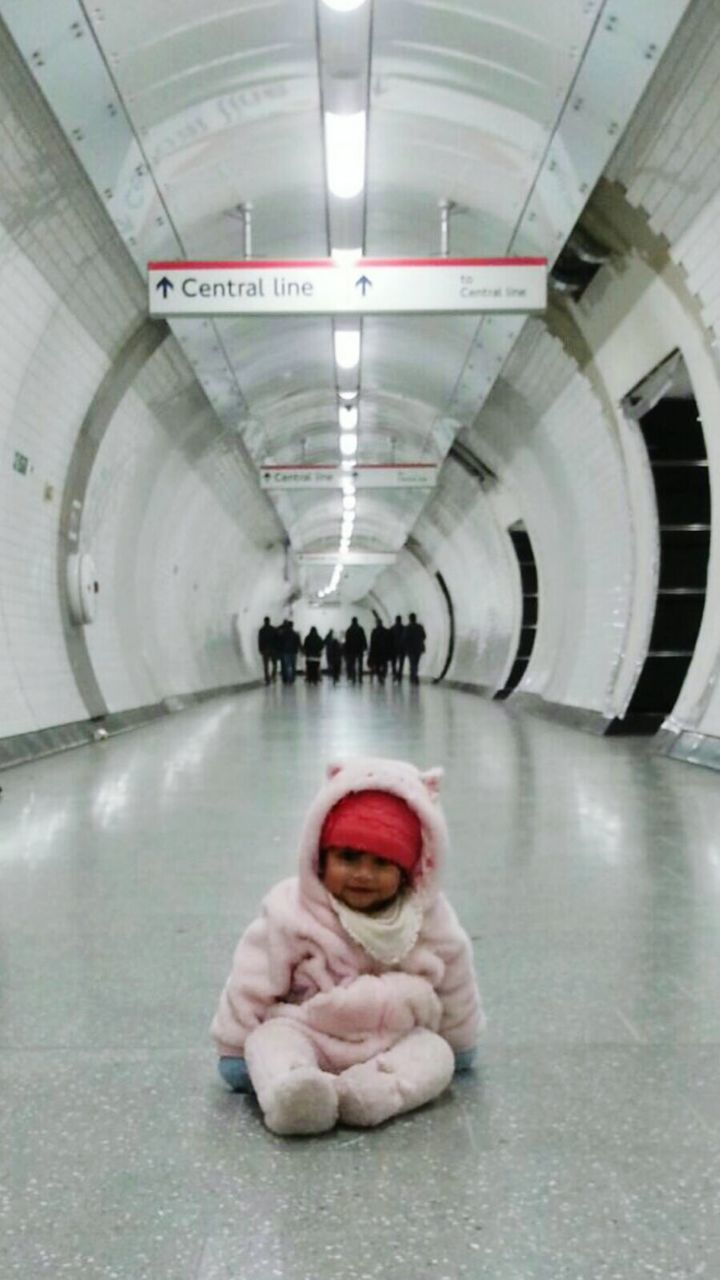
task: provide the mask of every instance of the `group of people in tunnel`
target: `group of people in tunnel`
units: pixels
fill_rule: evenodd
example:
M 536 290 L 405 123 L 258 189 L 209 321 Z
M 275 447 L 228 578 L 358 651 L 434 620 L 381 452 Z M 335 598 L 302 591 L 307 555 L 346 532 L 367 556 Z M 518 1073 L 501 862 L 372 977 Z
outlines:
M 276 681 L 279 667 L 282 683 L 287 685 L 296 682 L 300 653 L 304 657 L 306 682 L 314 686 L 320 683 L 324 654 L 327 671 L 334 686 L 340 682 L 344 663 L 348 682 L 353 685 L 361 683 L 365 674 L 384 685 L 389 673 L 396 684 L 402 682 L 407 659 L 410 684 L 419 684 L 419 664 L 425 650 L 426 632 L 415 613 L 410 613 L 407 625 L 398 614 L 392 626 L 386 628 L 377 614 L 368 640 L 365 630 L 355 616 L 344 634 L 337 635 L 331 628 L 323 638 L 313 624 L 304 639 L 287 618 L 276 627 L 266 615 L 258 633 L 258 648 L 262 660 L 265 685 Z

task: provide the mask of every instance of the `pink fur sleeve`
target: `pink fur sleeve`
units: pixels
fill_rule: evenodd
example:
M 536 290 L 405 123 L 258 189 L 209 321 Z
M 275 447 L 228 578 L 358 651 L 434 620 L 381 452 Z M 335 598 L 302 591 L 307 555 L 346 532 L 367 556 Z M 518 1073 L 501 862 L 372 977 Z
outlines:
M 225 985 L 211 1028 L 211 1033 L 221 1055 L 240 1056 L 247 1036 L 251 1030 L 263 1022 L 270 1006 L 286 996 L 291 985 L 292 965 L 292 949 L 283 933 L 264 911 L 248 928 L 240 940 L 235 951 L 230 975 Z
M 452 909 L 446 904 L 454 926 L 450 935 L 437 945 L 437 950 L 445 965 L 444 976 L 435 989 L 441 1001 L 443 1011 L 439 1032 L 456 1051 L 473 1048 L 485 1023 L 475 972 L 472 945 L 468 936 L 459 924 Z

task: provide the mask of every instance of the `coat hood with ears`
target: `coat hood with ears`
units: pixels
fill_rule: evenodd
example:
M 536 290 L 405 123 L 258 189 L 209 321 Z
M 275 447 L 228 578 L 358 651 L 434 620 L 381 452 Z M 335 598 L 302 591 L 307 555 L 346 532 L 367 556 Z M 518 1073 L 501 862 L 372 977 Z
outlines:
M 448 838 L 446 824 L 439 803 L 439 785 L 443 770 L 438 768 L 421 771 L 413 764 L 391 759 L 371 757 L 358 757 L 327 766 L 326 779 L 311 807 L 302 830 L 299 855 L 300 863 L 299 875 L 301 892 L 309 899 L 325 899 L 327 893 L 318 878 L 320 834 L 327 814 L 347 794 L 364 790 L 382 790 L 397 795 L 413 809 L 420 821 L 422 833 L 422 846 L 418 865 L 413 874 L 413 888 L 425 905 L 432 901 L 438 891 L 437 878 L 447 852 Z

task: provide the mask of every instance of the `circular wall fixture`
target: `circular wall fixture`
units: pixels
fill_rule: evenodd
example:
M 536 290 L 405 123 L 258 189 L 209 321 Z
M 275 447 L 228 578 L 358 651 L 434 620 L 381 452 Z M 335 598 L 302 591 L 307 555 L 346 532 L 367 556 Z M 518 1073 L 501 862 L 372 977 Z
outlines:
M 71 619 L 76 625 L 85 625 L 93 622 L 96 612 L 96 600 L 98 589 L 95 573 L 95 566 L 91 556 L 85 552 L 69 555 L 67 563 L 67 579 L 68 601 Z

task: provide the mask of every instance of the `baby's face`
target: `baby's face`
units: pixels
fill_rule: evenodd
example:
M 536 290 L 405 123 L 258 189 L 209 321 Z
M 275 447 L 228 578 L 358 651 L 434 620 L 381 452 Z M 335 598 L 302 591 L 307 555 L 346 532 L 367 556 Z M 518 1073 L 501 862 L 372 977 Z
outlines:
M 347 848 L 331 847 L 325 850 L 325 862 L 322 877 L 323 884 L 333 896 L 353 910 L 369 912 L 390 902 L 396 897 L 402 883 L 402 871 L 396 864 L 376 855 Z

